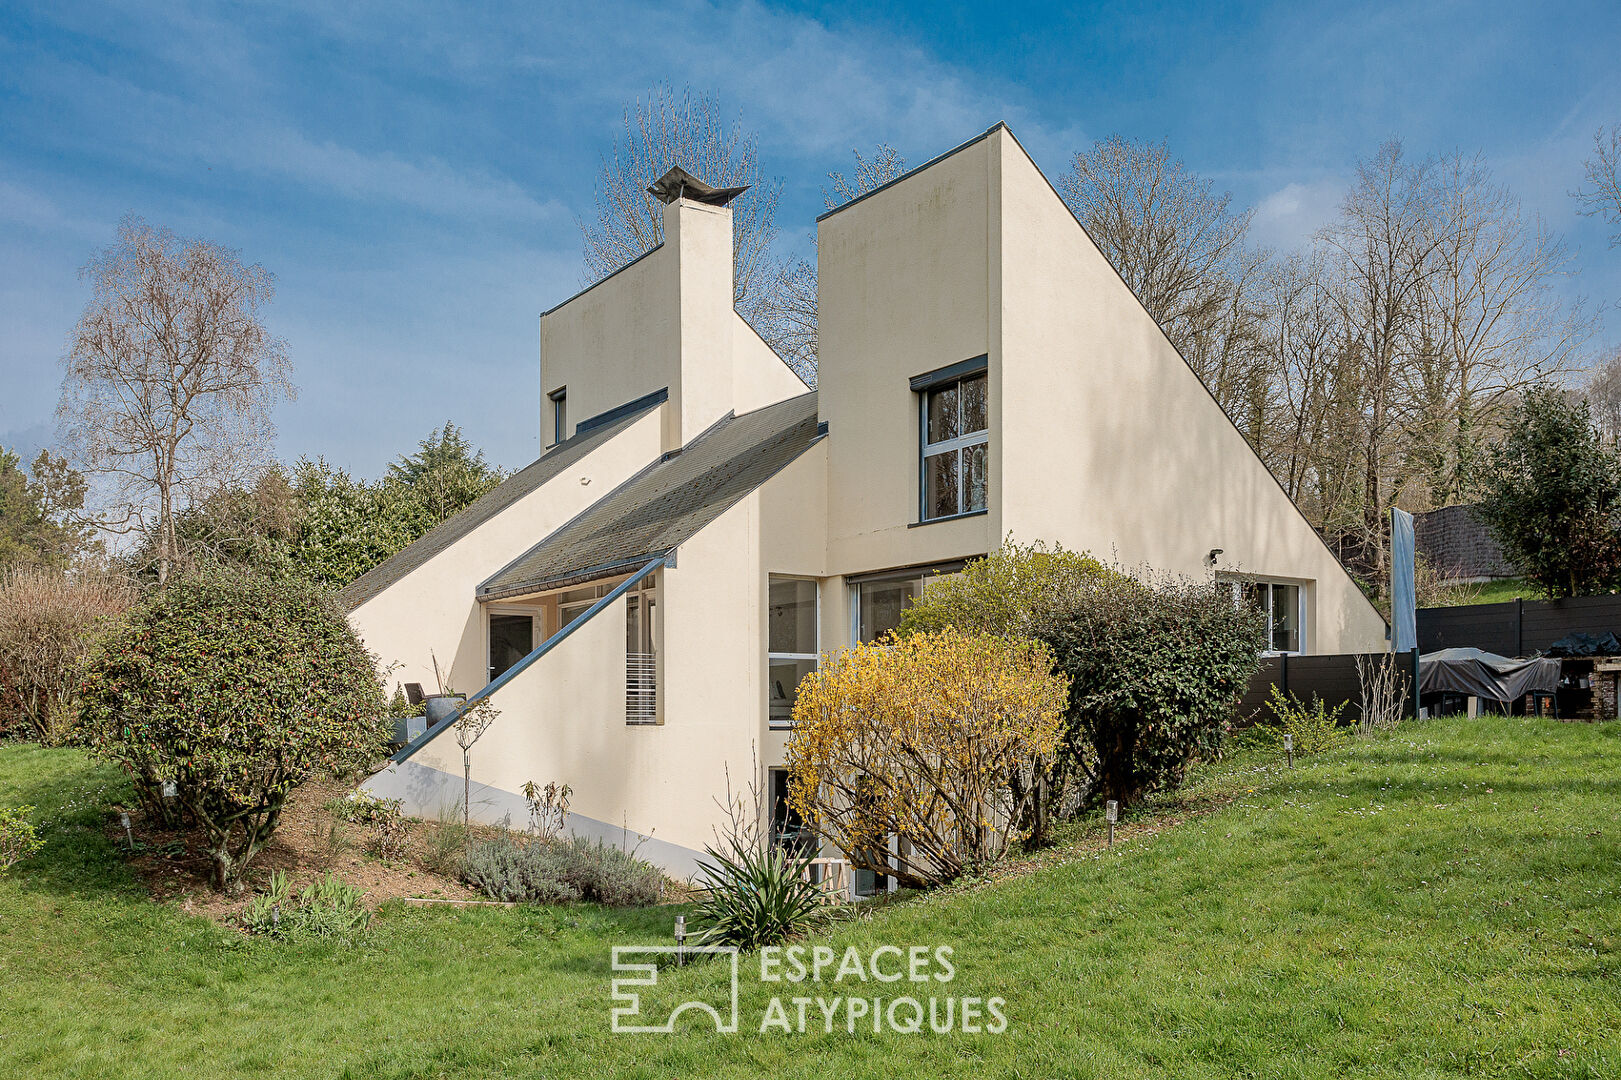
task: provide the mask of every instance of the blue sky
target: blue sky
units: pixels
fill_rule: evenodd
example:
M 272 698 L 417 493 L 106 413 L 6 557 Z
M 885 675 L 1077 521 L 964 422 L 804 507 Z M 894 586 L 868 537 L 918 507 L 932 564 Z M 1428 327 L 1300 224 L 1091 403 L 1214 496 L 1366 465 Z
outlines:
M 538 447 L 537 315 L 581 285 L 577 216 L 589 212 L 598 156 L 611 147 L 624 103 L 661 80 L 715 96 L 759 134 L 763 167 L 785 184 L 779 223 L 789 244 L 810 233 L 828 169 L 848 169 L 851 150 L 889 141 L 916 164 L 1004 119 L 1054 177 L 1078 148 L 1112 133 L 1159 140 L 1256 211 L 1256 238 L 1283 249 L 1299 245 L 1330 216 L 1355 161 L 1395 134 L 1414 151 L 1482 150 L 1501 179 L 1570 241 L 1581 274 L 1564 286 L 1598 305 L 1621 300 L 1621 254 L 1568 198 L 1597 127 L 1621 120 L 1621 10 L 1612 4 L 1092 4 L 1057 5 L 616 3 L 433 5 L 402 0 L 236 7 L 149 1 L 128 6 L 10 1 L 0 11 L 0 444 L 28 449 L 51 441 L 62 347 L 87 293 L 76 272 L 126 212 L 240 249 L 279 277 L 271 327 L 288 341 L 302 395 L 278 409 L 280 455 L 320 454 L 365 476 L 448 418 L 508 467 L 530 461 Z M 1607 311 L 1596 346 L 1621 345 L 1621 315 Z

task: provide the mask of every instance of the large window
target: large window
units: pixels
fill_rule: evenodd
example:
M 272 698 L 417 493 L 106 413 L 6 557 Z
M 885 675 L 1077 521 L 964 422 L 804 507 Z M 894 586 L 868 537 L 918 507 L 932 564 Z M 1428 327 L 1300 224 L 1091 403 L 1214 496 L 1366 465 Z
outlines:
M 875 641 L 899 627 L 903 613 L 936 579 L 961 571 L 961 562 L 889 573 L 853 582 L 851 586 L 852 632 L 859 642 Z
M 1236 601 L 1248 604 L 1260 610 L 1266 618 L 1269 651 L 1275 653 L 1298 653 L 1303 651 L 1303 638 L 1301 630 L 1303 618 L 1303 591 L 1300 584 L 1236 579 L 1231 581 Z
M 920 520 L 927 521 L 985 510 L 987 505 L 988 434 L 987 376 L 981 362 L 977 362 L 977 370 L 937 382 L 933 376 L 913 380 L 920 396 L 922 442 L 920 480 L 921 499 Z
M 817 584 L 812 580 L 772 576 L 768 583 L 768 718 L 772 727 L 781 727 L 790 724 L 798 687 L 805 676 L 817 667 L 818 655 Z

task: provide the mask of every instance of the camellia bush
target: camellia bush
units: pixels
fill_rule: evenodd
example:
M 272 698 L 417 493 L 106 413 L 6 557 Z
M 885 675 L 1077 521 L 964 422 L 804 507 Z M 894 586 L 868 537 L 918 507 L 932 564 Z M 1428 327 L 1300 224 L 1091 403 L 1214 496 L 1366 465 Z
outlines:
M 363 768 L 382 755 L 391 731 L 376 665 L 343 616 L 316 586 L 246 574 L 209 573 L 178 579 L 131 611 L 122 627 L 102 638 L 90 657 L 81 690 L 81 718 L 94 752 L 121 763 L 134 778 L 143 806 L 168 825 L 194 824 L 204 833 L 216 888 L 235 892 L 254 855 L 272 837 L 289 793 L 317 772 L 340 776 Z M 174 784 L 172 797 L 164 797 L 164 785 Z
M 1267 643 L 1263 618 L 1255 608 L 1234 603 L 1230 584 L 1144 575 L 1146 582 L 1110 574 L 1090 581 L 1064 615 L 1042 632 L 1060 671 L 1069 678 L 1069 698 L 1062 762 L 1083 781 L 1087 799 L 1132 803 L 1152 792 L 1178 785 L 1193 758 L 1214 753 Z
M 799 686 L 787 754 L 791 799 L 797 811 L 859 868 L 895 876 L 902 885 L 917 887 L 941 883 L 996 861 L 1019 835 L 1016 824 L 1023 815 L 1013 792 L 1030 792 L 1033 778 L 1056 748 L 1066 699 L 1066 680 L 1053 672 L 1053 657 L 1042 643 L 949 629 L 908 635 L 891 644 L 863 644 L 830 657 Z M 891 838 L 898 840 L 896 855 L 886 851 Z

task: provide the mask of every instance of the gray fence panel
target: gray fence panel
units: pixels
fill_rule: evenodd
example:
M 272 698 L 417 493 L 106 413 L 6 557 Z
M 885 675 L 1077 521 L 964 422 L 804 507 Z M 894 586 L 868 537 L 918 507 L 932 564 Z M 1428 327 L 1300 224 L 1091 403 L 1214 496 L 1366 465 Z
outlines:
M 1414 693 L 1418 653 L 1414 652 L 1399 654 L 1383 653 L 1264 657 L 1240 700 L 1238 715 L 1240 724 L 1271 718 L 1267 707 L 1273 686 L 1310 706 L 1318 699 L 1331 708 L 1347 701 L 1352 704 L 1342 719 L 1354 720 L 1360 717 L 1361 693 L 1358 659 L 1363 658 L 1378 664 L 1394 655 L 1399 666 L 1407 715 L 1413 715 L 1416 707 Z
M 1555 641 L 1574 633 L 1600 634 L 1611 632 L 1621 636 L 1621 596 L 1573 597 L 1557 601 L 1517 600 L 1499 604 L 1420 609 L 1417 616 L 1419 647 L 1424 652 L 1457 647 L 1473 647 L 1507 656 L 1522 656 L 1547 650 Z

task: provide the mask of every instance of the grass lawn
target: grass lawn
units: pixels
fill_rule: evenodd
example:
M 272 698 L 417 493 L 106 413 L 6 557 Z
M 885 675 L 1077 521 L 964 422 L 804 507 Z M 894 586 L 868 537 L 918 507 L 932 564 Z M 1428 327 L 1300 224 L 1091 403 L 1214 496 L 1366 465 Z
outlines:
M 1472 605 L 1492 604 L 1512 601 L 1517 598 L 1540 599 L 1542 594 L 1538 587 L 1524 579 L 1512 578 L 1485 582 L 1469 588 L 1479 590 L 1465 602 Z
M 769 996 L 918 993 L 886 984 L 761 985 L 745 959 L 740 1034 L 615 1035 L 609 1032 L 609 946 L 667 941 L 675 908 L 614 912 L 594 908 L 427 910 L 386 907 L 359 942 L 285 944 L 255 939 L 147 900 L 104 835 L 104 806 L 122 790 L 117 777 L 73 752 L 0 746 L 0 806 L 32 801 L 47 824 L 45 852 L 0 879 L 0 1076 L 198 1076 L 915 1077 L 959 1076 L 1240 1077 L 1621 1076 L 1621 727 L 1496 717 L 1431 721 L 1287 768 L 1250 757 L 1209 767 L 1193 779 L 1183 804 L 1228 803 L 1147 838 L 1128 826 L 1117 845 L 1012 880 L 883 905 L 819 938 L 835 948 L 950 944 L 956 979 L 922 993 L 1006 998 L 1006 1034 L 873 1034 L 869 1023 L 827 1034 L 814 1007 L 808 1034 L 758 1033 Z M 711 998 L 724 987 L 724 965 L 711 963 L 663 973 L 664 992 Z

